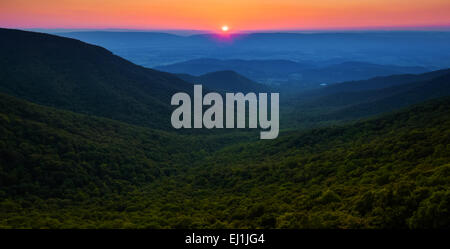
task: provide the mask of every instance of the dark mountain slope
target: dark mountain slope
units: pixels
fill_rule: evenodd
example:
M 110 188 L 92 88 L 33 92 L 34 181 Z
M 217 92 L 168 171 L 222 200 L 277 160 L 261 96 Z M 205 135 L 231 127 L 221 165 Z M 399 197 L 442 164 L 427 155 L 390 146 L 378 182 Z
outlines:
M 169 119 L 170 111 L 170 98 L 174 92 L 189 91 L 191 86 L 173 75 L 137 66 L 121 58 L 102 48 L 71 39 L 44 34 L 4 29 L 0 29 L 0 68 L 0 91 L 38 103 L 83 113 L 88 113 L 146 126 L 161 128 L 170 127 Z
M 353 80 L 366 79 L 379 76 L 380 77 L 389 75 L 411 73 L 417 74 L 426 72 L 428 70 L 422 67 L 408 67 L 393 65 L 382 65 L 370 63 L 353 61 L 349 61 L 342 63 L 313 69 L 303 70 L 302 75 L 303 80 L 308 81 L 312 81 L 320 83 L 329 83 L 327 84 Z
M 382 78 L 377 78 L 365 81 L 351 82 L 334 85 L 320 90 L 298 95 L 294 98 L 289 99 L 283 104 L 285 113 L 285 124 L 288 126 L 312 126 L 352 120 L 391 111 L 430 99 L 439 97 L 450 96 L 450 70 L 442 70 L 418 75 L 399 75 Z
M 346 116 L 355 118 L 356 117 L 367 116 L 393 110 L 421 102 L 426 100 L 450 95 L 450 72 L 447 74 L 428 81 L 413 83 L 375 91 L 349 94 L 345 97 L 348 99 L 355 99 L 355 97 L 360 97 L 362 95 L 367 97 L 362 101 L 354 103 L 350 106 L 331 114 L 336 117 Z
M 326 95 L 334 93 L 343 92 L 355 92 L 380 89 L 392 87 L 394 86 L 417 82 L 430 80 L 437 77 L 450 73 L 450 69 L 445 69 L 419 74 L 407 74 L 393 75 L 382 77 L 377 77 L 366 80 L 354 81 L 345 82 L 331 85 L 324 88 L 317 92 L 321 95 Z
M 201 84 L 211 90 L 234 92 L 268 92 L 270 88 L 264 85 L 255 82 L 233 71 L 219 71 L 205 74 L 200 76 L 194 76 L 186 74 L 178 74 L 179 77 L 185 81 L 190 83 Z

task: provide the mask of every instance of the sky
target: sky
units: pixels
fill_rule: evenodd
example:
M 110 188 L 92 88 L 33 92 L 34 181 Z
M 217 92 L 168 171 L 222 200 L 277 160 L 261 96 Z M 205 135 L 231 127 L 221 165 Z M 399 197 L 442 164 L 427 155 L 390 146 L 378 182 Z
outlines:
M 389 29 L 393 28 L 406 29 L 429 27 L 450 27 L 450 0 L 290 0 L 0 0 L 0 27 L 10 28 L 89 29 L 104 29 L 108 28 L 131 29 L 180 29 L 218 31 L 225 25 L 232 31 L 265 30 L 305 30 L 362 29 Z

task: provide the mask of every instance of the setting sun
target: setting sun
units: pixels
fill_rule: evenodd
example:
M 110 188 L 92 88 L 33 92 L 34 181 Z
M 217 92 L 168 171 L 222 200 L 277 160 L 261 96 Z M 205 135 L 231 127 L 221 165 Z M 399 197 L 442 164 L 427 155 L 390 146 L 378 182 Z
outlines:
M 225 25 L 223 26 L 221 27 L 223 28 L 221 28 L 223 32 L 227 32 L 229 29 L 229 27 Z

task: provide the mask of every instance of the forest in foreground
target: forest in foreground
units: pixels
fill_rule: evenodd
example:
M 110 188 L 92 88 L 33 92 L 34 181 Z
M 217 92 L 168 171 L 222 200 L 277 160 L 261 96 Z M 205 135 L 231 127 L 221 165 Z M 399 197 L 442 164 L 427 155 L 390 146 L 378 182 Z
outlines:
M 0 179 L 2 184 L 0 208 L 0 226 L 4 228 L 228 228 L 432 228 L 449 226 L 450 178 L 450 99 L 446 98 L 432 101 L 381 117 L 349 125 L 298 132 L 287 132 L 277 140 L 235 144 L 216 151 L 200 149 L 214 144 L 214 139 L 205 142 L 203 137 L 188 136 L 184 139 L 155 131 L 101 118 L 96 118 L 40 106 L 2 95 L 1 100 L 0 124 L 2 137 L 0 145 L 1 164 Z

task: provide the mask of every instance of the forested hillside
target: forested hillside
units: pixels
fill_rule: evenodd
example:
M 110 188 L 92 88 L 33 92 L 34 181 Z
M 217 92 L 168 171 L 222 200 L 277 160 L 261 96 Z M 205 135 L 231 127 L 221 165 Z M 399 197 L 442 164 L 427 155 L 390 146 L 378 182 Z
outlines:
M 129 126 L 113 121 L 57 111 L 2 96 L 1 133 L 1 170 L 2 200 L 0 204 L 1 227 L 96 227 L 183 228 L 228 227 L 233 228 L 258 227 L 275 228 L 386 228 L 449 227 L 450 175 L 450 98 L 430 102 L 377 119 L 346 126 L 285 134 L 277 140 L 252 143 L 240 143 L 217 152 L 205 150 L 207 142 L 191 138 L 173 140 L 170 135 Z
M 98 194 L 116 192 L 123 188 L 150 183 L 161 175 L 169 175 L 188 166 L 213 151 L 219 149 L 228 143 L 250 138 L 241 133 L 238 137 L 232 134 L 217 136 L 212 135 L 199 137 L 195 136 L 174 135 L 166 132 L 130 125 L 120 122 L 88 115 L 83 115 L 34 104 L 0 93 L 0 180 L 2 197 L 16 197 L 30 194 L 45 198 L 73 198 L 80 191 L 89 193 L 93 191 Z
M 412 108 L 376 119 L 341 127 L 319 129 L 306 132 L 293 132 L 269 143 L 247 144 L 236 145 L 217 154 L 192 171 L 204 178 L 195 177 L 201 186 L 208 186 L 224 196 L 233 195 L 225 205 L 228 211 L 222 212 L 218 211 L 218 215 L 234 227 L 333 228 L 415 228 L 448 227 L 450 223 L 449 212 L 450 194 L 449 190 L 450 180 L 450 99 L 447 98 L 422 104 Z M 228 155 L 234 155 L 231 159 Z

